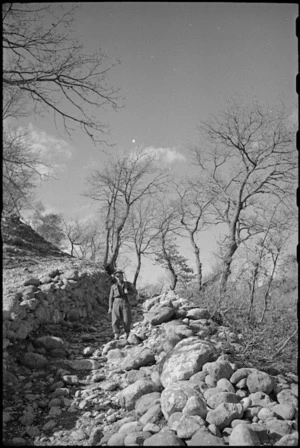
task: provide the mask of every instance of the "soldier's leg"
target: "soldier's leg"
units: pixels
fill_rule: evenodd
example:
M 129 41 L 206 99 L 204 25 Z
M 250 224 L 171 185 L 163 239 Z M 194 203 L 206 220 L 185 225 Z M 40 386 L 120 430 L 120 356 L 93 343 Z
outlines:
M 130 332 L 132 320 L 132 318 L 130 306 L 129 304 L 125 302 L 123 306 L 123 323 L 126 335 L 127 339 L 128 337 Z
M 113 304 L 112 313 L 112 328 L 114 335 L 115 339 L 118 339 L 120 335 L 120 329 L 121 319 L 122 313 L 121 304 L 119 300 L 115 299 Z

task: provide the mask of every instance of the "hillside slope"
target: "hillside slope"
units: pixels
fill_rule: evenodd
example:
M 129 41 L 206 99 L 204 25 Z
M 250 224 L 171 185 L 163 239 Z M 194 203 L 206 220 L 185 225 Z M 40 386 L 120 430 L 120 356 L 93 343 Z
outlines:
M 3 253 L 3 267 L 11 267 L 18 264 L 21 261 L 32 261 L 36 257 L 46 258 L 53 257 L 64 257 L 71 258 L 71 255 L 65 253 L 49 242 L 48 242 L 36 232 L 28 225 L 21 221 L 17 215 L 9 215 L 2 218 L 1 229 L 2 233 Z
M 48 242 L 43 238 L 28 225 L 21 221 L 19 217 L 15 215 L 3 216 L 1 222 L 2 245 L 3 255 L 3 309 L 10 309 L 13 305 L 15 298 L 15 293 L 29 276 L 34 277 L 38 277 L 42 274 L 51 269 L 62 269 L 60 270 L 83 268 L 101 268 L 96 263 L 76 258 L 62 251 L 52 244 Z

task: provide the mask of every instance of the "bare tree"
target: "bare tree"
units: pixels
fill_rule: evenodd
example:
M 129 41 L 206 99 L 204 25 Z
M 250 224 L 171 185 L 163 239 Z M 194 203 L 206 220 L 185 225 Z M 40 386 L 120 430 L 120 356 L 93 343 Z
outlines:
M 102 243 L 101 241 L 99 229 L 96 223 L 92 220 L 88 221 L 81 220 L 76 217 L 66 220 L 65 218 L 63 221 L 63 230 L 69 245 L 68 249 L 70 249 L 72 256 L 77 256 L 81 258 L 91 259 L 95 262 L 96 256 L 100 254 Z
M 3 24 L 3 47 L 4 59 L 3 76 L 4 98 L 3 117 L 15 117 L 24 113 L 20 107 L 20 102 L 26 105 L 26 110 L 32 105 L 34 112 L 41 114 L 52 111 L 55 122 L 58 117 L 64 129 L 70 136 L 73 127 L 78 127 L 86 133 L 94 141 L 104 141 L 99 136 L 106 132 L 107 126 L 99 120 L 99 110 L 108 105 L 114 108 L 118 108 L 118 90 L 109 86 L 107 82 L 107 74 L 115 64 L 110 63 L 107 56 L 100 49 L 98 53 L 89 55 L 84 53 L 82 44 L 72 38 L 71 29 L 73 18 L 73 9 L 65 12 L 65 5 L 22 3 L 5 3 L 2 10 Z
M 260 325 L 263 321 L 267 310 L 268 302 L 271 298 L 270 290 L 275 277 L 276 272 L 280 261 L 284 253 L 284 250 L 286 246 L 286 243 L 294 231 L 293 225 L 293 221 L 291 221 L 286 213 L 286 208 L 277 216 L 272 216 L 273 225 L 271 227 L 264 241 L 263 240 L 264 248 L 268 261 L 271 267 L 270 272 L 267 278 L 266 289 L 263 296 L 264 302 L 264 306 L 259 323 Z
M 269 292 L 277 267 L 285 248 L 286 243 L 295 231 L 295 217 L 293 209 L 288 212 L 287 207 L 280 200 L 276 203 L 266 204 L 263 210 L 260 210 L 258 219 L 261 223 L 261 228 L 258 235 L 243 243 L 243 249 L 239 257 L 234 264 L 244 265 L 243 269 L 244 273 L 241 279 L 246 279 L 249 287 L 249 296 L 248 319 L 252 318 L 252 313 L 254 305 L 254 301 L 257 285 L 267 278 L 268 287 L 264 296 L 265 308 L 269 297 Z M 245 263 L 241 262 L 244 257 Z
M 159 231 L 155 226 L 156 216 L 156 206 L 154 201 L 148 199 L 144 201 L 142 200 L 137 202 L 132 209 L 129 216 L 127 228 L 128 237 L 126 239 L 128 242 L 133 244 L 137 259 L 137 265 L 133 282 L 134 286 L 136 286 L 142 263 L 142 256 L 150 255 L 154 253 L 155 242 L 157 238 Z
M 196 163 L 200 168 L 203 177 L 216 199 L 213 203 L 214 214 L 216 223 L 226 223 L 228 227 L 228 232 L 225 252 L 223 262 L 223 269 L 220 281 L 220 295 L 224 296 L 228 279 L 231 271 L 230 267 L 234 255 L 239 245 L 257 231 L 253 217 L 255 207 L 263 198 L 267 201 L 275 197 L 280 198 L 290 192 L 294 195 L 293 189 L 295 184 L 296 152 L 294 145 L 294 135 L 287 119 L 287 114 L 283 106 L 279 106 L 272 110 L 263 109 L 258 103 L 245 107 L 232 103 L 225 112 L 200 126 L 200 134 L 202 138 L 202 145 L 193 148 Z
M 177 246 L 174 242 L 164 240 L 160 251 L 156 252 L 155 257 L 155 262 L 163 267 L 167 269 L 171 279 L 170 288 L 171 290 L 175 290 L 177 284 L 181 284 L 182 288 L 187 288 L 191 281 L 195 279 L 194 270 L 189 266 L 187 258 L 181 255 Z
M 102 206 L 101 210 L 105 215 L 105 251 L 103 261 L 105 267 L 110 274 L 114 271 L 122 242 L 125 225 L 128 219 L 130 210 L 135 203 L 145 196 L 152 196 L 162 189 L 167 184 L 168 174 L 158 168 L 155 157 L 150 155 L 142 149 L 133 154 L 129 155 L 123 155 L 114 158 L 110 156 L 104 168 L 93 170 L 87 178 L 88 189 L 83 195 L 97 202 Z
M 87 258 L 94 261 L 103 255 L 103 242 L 101 236 L 101 230 L 95 222 L 90 221 L 82 224 L 82 232 L 83 230 L 81 241 L 78 247 L 78 250 L 82 258 Z
M 86 247 L 86 252 L 88 255 L 90 260 L 95 261 L 97 257 L 99 259 L 103 253 L 103 246 L 104 248 L 103 239 L 101 233 L 101 229 L 98 228 L 97 223 L 93 222 L 89 222 L 91 223 L 87 223 L 86 228 L 85 237 L 81 245 Z
M 3 103 L 2 101 L 3 109 L 3 121 L 10 118 L 18 119 L 19 118 L 28 116 L 28 106 L 25 100 L 25 96 L 20 89 L 16 86 L 10 86 L 9 88 L 4 86 L 2 93 L 3 93 Z
M 170 290 L 175 290 L 178 280 L 178 270 L 176 269 L 175 262 L 177 253 L 174 244 L 175 237 L 180 234 L 180 228 L 179 215 L 176 207 L 173 202 L 166 202 L 163 200 L 157 201 L 156 220 L 157 238 L 156 261 L 165 267 L 169 273 L 171 279 L 170 286 Z
M 204 230 L 208 222 L 209 214 L 209 207 L 214 198 L 208 196 L 204 186 L 199 180 L 187 179 L 186 181 L 181 182 L 176 185 L 176 191 L 178 198 L 178 210 L 180 217 L 180 221 L 185 230 L 193 248 L 196 263 L 197 283 L 197 287 L 199 291 L 202 289 L 202 265 L 200 255 L 200 248 L 196 240 L 197 233 L 201 230 Z
M 83 230 L 80 224 L 78 219 L 74 218 L 76 219 L 65 220 L 64 218 L 63 223 L 63 230 L 71 248 L 71 253 L 70 251 L 71 256 L 75 256 L 76 250 L 76 246 L 80 246 L 83 236 Z
M 3 210 L 8 213 L 15 212 L 19 214 L 21 210 L 33 207 L 34 195 L 34 191 L 37 186 L 39 181 L 51 177 L 51 171 L 50 167 L 41 161 L 39 153 L 33 150 L 26 141 L 26 135 L 19 131 L 6 129 L 3 133 Z

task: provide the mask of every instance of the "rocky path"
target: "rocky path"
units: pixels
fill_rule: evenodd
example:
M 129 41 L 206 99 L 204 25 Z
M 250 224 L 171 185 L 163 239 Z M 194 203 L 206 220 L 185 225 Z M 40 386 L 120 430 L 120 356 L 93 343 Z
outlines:
M 298 410 L 298 377 L 292 374 L 273 376 L 254 368 L 242 367 L 234 358 L 239 348 L 238 336 L 211 320 L 206 310 L 198 308 L 175 296 L 164 295 L 150 299 L 134 308 L 133 315 L 134 326 L 128 343 L 123 339 L 113 342 L 109 316 L 97 316 L 91 321 L 48 326 L 14 349 L 9 380 L 3 388 L 3 439 L 5 445 L 24 445 L 41 446 L 52 445 L 109 446 L 175 446 L 256 445 L 296 446 L 298 442 L 297 422 Z
M 25 350 L 29 353 L 35 353 L 33 346 L 21 343 L 14 354 L 15 362 L 8 382 L 4 385 L 3 394 L 3 443 L 9 445 L 81 445 L 90 438 L 93 429 L 110 425 L 125 414 L 116 405 L 113 398 L 116 393 L 113 386 L 105 387 L 103 380 L 108 379 L 115 374 L 114 370 L 109 373 L 106 364 L 106 357 L 102 357 L 102 351 L 105 344 L 112 340 L 112 334 L 109 315 L 83 323 L 69 323 L 45 326 L 42 331 L 31 338 L 33 340 L 45 339 L 45 344 L 35 351 L 45 355 L 49 346 L 53 351 L 53 342 L 57 342 L 57 347 L 63 346 L 62 353 L 57 352 L 54 358 L 49 357 L 47 365 L 36 369 L 34 357 L 32 366 L 25 366 L 21 360 Z M 135 322 L 142 317 L 141 311 L 134 311 Z M 47 342 L 46 335 L 52 335 Z M 125 344 L 123 337 L 119 344 Z M 86 445 L 96 444 L 90 442 Z M 92 369 L 97 366 L 97 370 Z

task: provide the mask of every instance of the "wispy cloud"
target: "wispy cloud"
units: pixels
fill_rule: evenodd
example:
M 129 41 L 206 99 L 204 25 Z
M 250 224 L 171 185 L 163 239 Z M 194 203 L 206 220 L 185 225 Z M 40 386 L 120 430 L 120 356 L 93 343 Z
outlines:
M 296 125 L 297 125 L 298 121 L 298 110 L 296 109 L 294 109 L 290 114 L 288 118 L 288 120 L 289 120 L 291 124 Z
M 42 167 L 42 174 L 53 174 L 53 171 L 63 171 L 66 167 L 66 163 L 72 156 L 74 149 L 67 142 L 62 139 L 59 139 L 35 127 L 30 123 L 27 128 L 19 128 L 19 131 L 22 132 L 24 139 L 31 149 L 38 154 L 41 162 L 50 167 L 48 169 L 47 166 Z
M 155 148 L 157 147 L 149 146 L 144 149 L 144 152 L 149 154 L 150 155 L 156 156 L 159 161 L 168 165 L 178 162 L 184 162 L 186 161 L 186 157 L 182 154 L 180 153 L 178 149 L 174 148 L 165 147 L 165 148 L 161 147 Z

